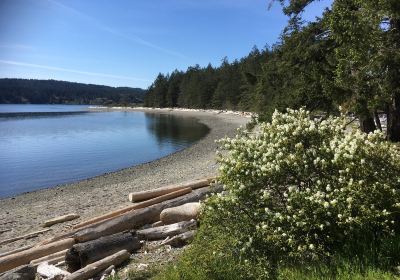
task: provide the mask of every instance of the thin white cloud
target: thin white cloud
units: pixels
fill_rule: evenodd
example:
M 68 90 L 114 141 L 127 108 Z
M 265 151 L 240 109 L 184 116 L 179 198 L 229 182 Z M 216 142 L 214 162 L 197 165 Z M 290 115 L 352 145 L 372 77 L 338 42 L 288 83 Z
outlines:
M 154 44 L 136 35 L 132 36 L 128 36 L 118 31 L 113 28 L 103 24 L 96 19 L 88 15 L 69 6 L 65 5 L 53 0 L 46 0 L 49 2 L 80 17 L 84 19 L 91 24 L 96 27 L 115 36 L 122 38 L 133 43 L 137 43 L 148 47 L 162 52 L 176 57 L 182 58 L 186 58 L 186 56 L 180 53 Z
M 27 67 L 36 68 L 55 71 L 65 72 L 85 75 L 92 76 L 108 78 L 114 78 L 124 80 L 147 82 L 151 82 L 151 80 L 147 79 L 133 77 L 117 75 L 102 73 L 95 72 L 83 71 L 72 69 L 67 68 L 57 67 L 46 65 L 34 64 L 16 61 L 6 60 L 0 60 L 0 63 L 10 65 Z
M 0 49 L 4 49 L 21 50 L 32 50 L 33 48 L 32 46 L 21 44 L 8 44 L 0 43 Z

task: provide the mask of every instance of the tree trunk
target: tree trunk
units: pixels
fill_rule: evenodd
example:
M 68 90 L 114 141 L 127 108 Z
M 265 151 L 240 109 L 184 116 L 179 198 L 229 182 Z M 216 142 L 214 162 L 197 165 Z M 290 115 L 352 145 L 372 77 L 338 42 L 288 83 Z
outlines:
M 373 116 L 368 112 L 365 112 L 359 115 L 360 127 L 360 128 L 363 132 L 368 133 L 372 132 L 376 130 L 376 128 Z
M 180 184 L 171 185 L 155 189 L 137 192 L 131 193 L 129 195 L 129 201 L 131 202 L 135 202 L 142 201 L 150 199 L 157 197 L 176 191 L 187 188 L 196 189 L 203 187 L 208 186 L 213 179 L 216 179 L 214 177 L 203 179 L 182 183 Z
M 399 71 L 400 67 L 400 58 L 398 54 L 400 51 L 400 18 L 397 13 L 393 13 L 390 22 L 389 43 L 392 47 L 392 51 L 389 52 L 389 72 L 390 93 L 392 96 L 391 105 L 390 103 L 388 114 L 387 133 L 387 137 L 389 141 L 396 142 L 400 142 L 400 75 Z
M 161 243 L 161 245 L 170 245 L 173 247 L 180 247 L 184 246 L 194 239 L 194 238 L 196 231 L 197 230 L 192 230 L 187 232 L 186 232 L 173 237 Z
M 68 250 L 67 249 L 65 250 L 51 254 L 41 258 L 33 260 L 30 263 L 33 265 L 37 265 L 43 262 L 48 262 L 49 264 L 53 264 L 54 262 L 53 260 L 63 261 L 65 259 L 65 255 Z
M 197 219 L 200 213 L 200 210 L 201 206 L 199 202 L 196 202 L 192 203 L 187 203 L 176 207 L 164 209 L 160 214 L 160 220 L 164 225 L 171 224 L 184 221 L 189 221 L 193 219 Z
M 64 280 L 84 280 L 89 279 L 98 274 L 107 268 L 112 265 L 118 266 L 119 265 L 125 261 L 130 258 L 130 254 L 127 250 L 122 250 L 112 255 L 91 264 L 65 277 Z
M 0 258 L 0 273 L 22 265 L 27 264 L 31 261 L 63 250 L 71 248 L 75 242 L 75 240 L 70 238 L 71 239 L 66 239 L 42 246 L 36 247 L 20 252 Z
M 11 270 L 0 276 L 0 280 L 35 280 L 36 270 L 34 266 L 30 265 L 24 265 Z
M 190 188 L 185 188 L 178 190 L 147 200 L 121 209 L 119 209 L 108 213 L 94 218 L 79 224 L 73 227 L 75 229 L 86 227 L 87 225 L 96 224 L 101 222 L 121 215 L 127 212 L 147 207 L 158 203 L 178 197 L 187 194 L 193 190 Z
M 68 272 L 73 272 L 82 268 L 89 264 L 111 255 L 115 253 L 124 249 L 131 253 L 141 248 L 141 244 L 138 238 L 128 231 L 127 233 L 119 233 L 109 236 L 104 237 L 91 241 L 85 243 L 75 244 L 72 248 L 67 251 L 65 260 Z
M 387 121 L 387 139 L 393 142 L 400 142 L 400 94 L 393 98 L 393 102 L 392 103 L 389 107 Z
M 222 191 L 222 186 L 218 186 L 214 187 L 207 187 L 196 190 L 186 195 L 145 208 L 126 213 L 113 219 L 105 221 L 100 224 L 96 224 L 91 227 L 86 228 L 76 232 L 73 236 L 77 242 L 84 242 L 96 239 L 100 237 L 109 235 L 125 231 L 139 228 L 144 225 L 153 223 L 159 220 L 161 211 L 165 209 L 181 205 L 190 202 L 197 202 L 205 198 L 205 196 L 213 192 Z
M 67 215 L 56 217 L 52 219 L 48 220 L 44 222 L 43 227 L 49 227 L 55 224 L 73 220 L 79 218 L 80 216 L 76 214 L 69 214 Z
M 378 112 L 376 111 L 375 110 L 374 115 L 375 123 L 377 127 L 380 131 L 382 131 L 382 127 Z
M 156 240 L 165 239 L 165 238 L 174 236 L 197 228 L 197 222 L 194 220 L 191 221 L 188 221 L 180 222 L 173 224 L 158 227 L 139 230 L 136 233 L 139 239 L 150 240 Z

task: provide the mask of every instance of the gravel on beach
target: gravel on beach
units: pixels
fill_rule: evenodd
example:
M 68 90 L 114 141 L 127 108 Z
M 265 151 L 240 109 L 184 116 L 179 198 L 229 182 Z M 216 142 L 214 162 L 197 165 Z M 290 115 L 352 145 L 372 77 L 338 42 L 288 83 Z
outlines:
M 215 159 L 216 145 L 215 140 L 228 136 L 233 136 L 239 126 L 247 124 L 250 118 L 237 115 L 203 111 L 179 111 L 143 109 L 140 111 L 146 111 L 165 114 L 175 114 L 181 116 L 195 117 L 202 123 L 209 127 L 210 131 L 205 137 L 186 149 L 157 160 L 147 163 L 105 174 L 77 182 L 23 194 L 13 197 L 0 200 L 0 231 L 10 229 L 12 230 L 0 234 L 0 241 L 42 229 L 41 225 L 46 220 L 71 213 L 79 214 L 81 218 L 52 226 L 51 231 L 34 238 L 14 242 L 0 246 L 0 253 L 35 243 L 66 231 L 72 226 L 88 219 L 125 206 L 129 206 L 128 196 L 129 192 L 155 188 L 169 184 L 178 183 L 199 178 L 215 175 L 217 170 Z

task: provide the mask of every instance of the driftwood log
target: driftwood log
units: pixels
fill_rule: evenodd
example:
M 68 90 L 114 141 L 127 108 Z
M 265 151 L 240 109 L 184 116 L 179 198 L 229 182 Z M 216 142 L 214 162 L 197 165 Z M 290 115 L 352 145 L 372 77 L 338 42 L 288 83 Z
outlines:
M 110 266 L 103 271 L 96 275 L 93 279 L 96 280 L 100 280 L 104 279 L 103 280 L 107 279 L 108 276 L 112 276 L 112 274 L 115 274 L 115 267 L 116 266 L 112 265 Z
M 5 256 L 13 254 L 19 252 L 29 249 L 35 246 L 33 245 L 28 245 L 30 246 L 26 246 L 20 247 L 14 250 L 6 252 L 0 254 L 0 258 Z
M 119 233 L 83 243 L 75 244 L 72 248 L 67 251 L 65 260 L 68 272 L 73 272 L 78 270 L 105 257 L 109 256 L 117 252 L 125 249 L 127 251 L 131 253 L 141 248 L 142 245 L 139 239 L 132 233 L 128 232 L 124 233 Z
M 49 264 L 53 264 L 58 261 L 61 261 L 65 259 L 65 255 L 68 250 L 69 249 L 66 249 L 61 251 L 36 259 L 31 261 L 30 263 L 33 265 L 37 265 L 43 262 L 48 262 Z
M 170 208 L 164 209 L 160 214 L 160 218 L 161 222 L 165 225 L 179 222 L 184 221 L 189 221 L 193 219 L 197 219 L 198 216 L 200 212 L 200 207 L 201 207 L 199 202 L 194 202 L 192 203 L 188 203 L 178 206 Z
M 129 194 L 129 201 L 134 202 L 136 202 L 150 199 L 170 193 L 179 190 L 187 188 L 195 189 L 207 186 L 215 178 L 205 178 L 207 179 L 202 179 L 183 183 L 174 185 L 171 185 L 155 189 L 143 191 L 132 193 Z
M 37 247 L 34 247 L 30 249 L 6 256 L 0 258 L 0 273 L 14 268 L 23 265 L 27 264 L 31 261 L 63 250 L 71 248 L 74 244 L 75 240 L 71 238 L 62 240 L 49 244 Z
M 88 225 L 98 223 L 102 221 L 108 220 L 112 218 L 117 217 L 125 213 L 130 211 L 144 208 L 158 203 L 178 197 L 187 194 L 191 192 L 193 190 L 190 188 L 183 188 L 185 189 L 178 190 L 146 201 L 114 211 L 94 218 L 74 226 L 73 228 L 76 229 L 82 228 Z
M 2 245 L 10 243 L 18 240 L 31 238 L 34 237 L 38 236 L 38 235 L 49 231 L 52 229 L 46 229 L 42 230 L 33 232 L 20 236 L 12 238 L 7 239 L 2 241 L 0 241 L 0 245 Z
M 77 232 L 73 235 L 76 241 L 80 243 L 116 233 L 139 228 L 144 225 L 155 222 L 159 220 L 159 216 L 162 210 L 191 202 L 196 202 L 201 200 L 213 192 L 217 192 L 222 191 L 222 186 L 217 186 L 213 187 L 207 187 L 196 190 L 188 194 L 171 200 L 165 201 L 155 205 L 124 214 L 113 219 L 105 221 L 102 223 L 82 230 Z
M 112 255 L 93 263 L 88 265 L 81 269 L 65 277 L 64 280 L 85 280 L 90 278 L 96 275 L 112 265 L 118 266 L 119 265 L 125 261 L 130 258 L 130 253 L 126 250 L 122 250 Z
M 169 225 L 139 230 L 136 233 L 139 239 L 148 240 L 156 240 L 165 239 L 165 238 L 174 236 L 197 228 L 197 223 L 194 219 L 190 221 L 185 221 Z
M 141 209 L 152 205 L 184 195 L 189 193 L 192 191 L 189 187 L 185 189 L 179 190 L 150 200 L 135 204 L 135 205 L 123 208 L 94 218 L 74 226 L 74 230 L 67 233 L 56 236 L 46 240 L 41 243 L 43 245 L 47 244 L 67 238 L 74 237 L 72 236 L 83 229 L 95 226 L 103 223 L 108 220 L 115 218 L 135 209 Z
M 67 215 L 56 217 L 52 219 L 48 220 L 44 222 L 43 227 L 49 227 L 55 224 L 64 222 L 73 220 L 79 218 L 80 216 L 76 214 L 69 214 Z
M 180 247 L 184 246 L 194 239 L 194 238 L 196 231 L 197 230 L 191 230 L 175 236 L 161 243 L 161 247 L 163 245 L 169 245 L 173 247 Z
M 51 265 L 46 262 L 43 263 L 39 264 L 39 265 L 37 268 L 37 273 L 41 276 L 46 278 L 55 279 L 63 279 L 65 275 L 66 276 L 71 274 L 53 265 Z
M 35 279 L 36 271 L 35 267 L 31 265 L 25 265 L 13 269 L 7 272 L 0 276 L 0 280 L 33 280 Z

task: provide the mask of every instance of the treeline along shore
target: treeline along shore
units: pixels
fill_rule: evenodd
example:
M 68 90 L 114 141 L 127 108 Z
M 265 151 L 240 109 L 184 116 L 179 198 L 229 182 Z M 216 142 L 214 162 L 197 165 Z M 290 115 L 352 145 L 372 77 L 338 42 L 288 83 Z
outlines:
M 400 142 L 400 73 L 400 25 L 398 1 L 388 1 L 383 5 L 373 5 L 366 1 L 335 1 L 332 7 L 326 9 L 322 16 L 311 22 L 303 21 L 301 17 L 303 11 L 308 9 L 308 5 L 314 1 L 275 1 L 283 3 L 284 13 L 290 17 L 289 23 L 275 44 L 261 49 L 254 47 L 246 57 L 230 61 L 225 57 L 220 65 L 193 66 L 184 71 L 175 70 L 170 73 L 160 73 L 149 88 L 145 98 L 145 105 L 152 107 L 169 107 L 226 109 L 257 112 L 262 120 L 269 120 L 276 108 L 281 112 L 287 108 L 297 109 L 303 107 L 311 111 L 337 115 L 341 109 L 356 115 L 359 120 L 362 131 L 371 132 L 377 129 L 383 130 L 378 115 L 385 114 L 387 121 L 387 139 Z
M 62 81 L 50 80 L 20 79 L 0 79 L 0 104 L 78 104 L 113 105 L 117 104 L 122 105 L 142 103 L 146 91 L 140 88 L 119 87 L 115 87 Z

